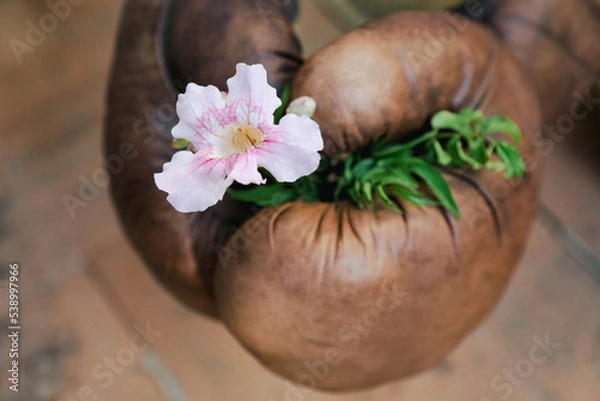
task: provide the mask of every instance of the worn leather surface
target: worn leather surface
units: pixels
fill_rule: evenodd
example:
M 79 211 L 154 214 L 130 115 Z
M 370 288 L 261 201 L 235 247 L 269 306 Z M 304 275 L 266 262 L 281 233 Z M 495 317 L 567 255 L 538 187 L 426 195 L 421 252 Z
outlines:
M 541 171 L 539 153 L 530 140 L 541 124 L 541 115 L 532 80 L 490 30 L 444 13 L 402 13 L 379 20 L 344 36 L 301 65 L 300 48 L 280 0 L 181 0 L 173 3 L 163 0 L 139 0 L 126 3 L 109 93 L 105 145 L 106 157 L 122 154 L 123 145 L 136 151 L 121 173 L 112 176 L 112 196 L 127 235 L 158 279 L 178 298 L 201 313 L 220 317 L 242 344 L 270 369 L 288 378 L 311 386 L 331 390 L 357 389 L 404 377 L 438 363 L 495 304 L 522 252 L 534 213 Z M 170 128 L 177 122 L 173 111 L 178 88 L 190 81 L 224 87 L 237 62 L 265 63 L 272 84 L 279 89 L 294 78 L 294 95 L 311 94 L 319 102 L 315 118 L 322 127 L 328 156 L 349 151 L 383 134 L 396 141 L 421 130 L 430 116 L 439 109 L 482 108 L 488 115 L 507 115 L 519 123 L 525 136 L 521 147 L 529 168 L 522 180 L 505 180 L 500 173 L 447 171 L 446 175 L 463 216 L 458 221 L 436 207 L 416 208 L 399 200 L 406 212 L 401 215 L 378 205 L 375 213 L 359 210 L 347 202 L 307 204 L 293 203 L 257 211 L 227 198 L 204 213 L 179 214 L 165 201 L 166 195 L 155 187 L 153 176 L 172 155 Z M 519 56 L 519 46 L 504 34 L 513 52 Z M 574 80 L 556 83 L 566 89 Z M 537 67 L 531 63 L 525 66 L 534 72 Z
M 437 208 L 415 208 L 399 199 L 406 212 L 402 215 L 381 206 L 373 213 L 345 202 L 312 204 L 294 203 L 267 209 L 247 221 L 230 240 L 227 265 L 217 268 L 215 285 L 219 315 L 243 344 L 269 368 L 297 382 L 310 371 L 308 366 L 319 366 L 324 373 L 316 385 L 323 389 L 342 390 L 364 387 L 407 376 L 440 362 L 497 301 L 523 249 L 533 217 L 540 175 L 539 154 L 530 142 L 541 121 L 537 98 L 520 66 L 488 30 L 448 14 L 411 12 L 394 15 L 370 24 L 347 35 L 316 54 L 301 67 L 294 84 L 294 95 L 311 95 L 319 104 L 314 118 L 320 123 L 326 141 L 325 154 L 334 155 L 352 150 L 384 134 L 395 141 L 422 127 L 434 111 L 441 109 L 481 108 L 487 115 L 504 115 L 514 119 L 525 133 L 521 150 L 530 163 L 522 182 L 506 181 L 500 173 L 451 171 L 446 175 L 463 216 L 459 221 Z M 438 52 L 426 54 L 423 29 L 435 35 L 442 26 L 453 26 L 459 33 Z M 327 353 L 338 352 L 341 363 L 322 365 Z M 398 304 L 379 306 L 397 298 Z
M 600 40 L 600 0 L 594 0 L 503 0 L 498 2 L 497 8 L 489 22 L 490 27 L 495 30 L 528 71 L 540 95 L 545 120 L 554 121 L 558 114 L 571 111 L 567 108 L 575 102 L 574 91 L 586 95 L 600 69 L 600 53 L 598 44 Z

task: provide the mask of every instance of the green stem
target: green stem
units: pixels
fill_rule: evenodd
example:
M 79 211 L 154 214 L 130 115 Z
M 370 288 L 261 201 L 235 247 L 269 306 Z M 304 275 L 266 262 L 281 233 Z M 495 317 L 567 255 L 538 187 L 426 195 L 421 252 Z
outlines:
M 431 131 L 411 141 L 407 142 L 403 144 L 394 145 L 390 146 L 384 150 L 373 153 L 375 158 L 381 158 L 386 157 L 398 152 L 409 150 L 426 141 L 436 137 L 438 135 L 438 131 Z

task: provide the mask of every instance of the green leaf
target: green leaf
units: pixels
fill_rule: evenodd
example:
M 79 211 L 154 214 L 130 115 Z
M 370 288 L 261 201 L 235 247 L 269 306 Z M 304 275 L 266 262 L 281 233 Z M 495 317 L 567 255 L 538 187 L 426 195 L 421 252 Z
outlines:
M 371 167 L 375 164 L 375 160 L 372 158 L 369 158 L 362 160 L 356 164 L 352 170 L 351 176 L 355 179 L 359 179 L 370 170 Z
M 462 109 L 457 114 L 461 117 L 468 121 L 470 121 L 472 120 L 475 113 L 476 113 L 474 109 L 471 107 L 467 107 Z
M 449 139 L 447 143 L 447 150 L 452 159 L 451 166 L 461 168 L 469 165 L 462 159 L 458 149 L 462 149 L 462 142 L 460 136 L 456 135 Z
M 378 196 L 383 203 L 387 206 L 398 212 L 402 213 L 401 209 L 394 203 L 392 201 L 388 196 L 385 191 L 384 187 L 382 185 L 378 185 L 375 189 Z
M 462 109 L 458 114 L 458 115 L 471 123 L 477 123 L 481 124 L 484 121 L 485 117 L 482 111 L 480 110 L 475 110 L 471 107 L 469 107 Z
M 521 141 L 521 131 L 517 124 L 509 118 L 505 117 L 498 116 L 494 116 L 487 119 L 483 122 L 481 129 L 481 134 L 504 133 L 510 135 L 515 141 L 516 145 L 519 145 Z
M 512 145 L 506 142 L 502 141 L 498 141 L 496 147 L 496 151 L 501 160 L 506 166 L 506 177 L 518 177 L 522 176 L 525 171 L 525 164 L 522 158 L 518 149 Z
M 236 189 L 230 188 L 227 192 L 231 198 L 239 201 L 255 203 L 260 206 L 268 206 L 275 205 L 297 200 L 298 199 L 298 195 L 290 185 L 281 183 L 274 183 L 276 184 L 262 185 L 245 189 Z
M 418 182 L 412 177 L 408 171 L 403 170 L 403 168 L 399 166 L 392 168 L 385 168 L 380 166 L 374 168 L 366 173 L 360 180 L 364 182 L 370 182 L 374 184 L 388 185 L 391 184 L 405 186 L 411 188 L 418 188 Z
M 175 138 L 172 143 L 172 147 L 179 150 L 186 149 L 190 142 L 188 140 L 181 138 Z
M 417 191 L 413 191 L 405 188 L 399 187 L 391 187 L 390 190 L 401 198 L 409 202 L 418 207 L 425 206 L 436 206 L 440 203 L 424 196 Z
M 372 190 L 372 184 L 369 182 L 364 182 L 362 185 L 362 192 L 366 200 L 367 206 L 371 207 L 373 205 Z
M 352 178 L 352 164 L 354 160 L 354 156 L 352 154 L 347 157 L 344 163 L 344 171 L 343 176 L 345 180 L 350 181 Z
M 389 175 L 389 171 L 385 167 L 376 165 L 376 166 L 371 169 L 364 174 L 359 178 L 363 181 L 377 182 L 380 181 L 385 178 Z
M 347 191 L 348 191 L 348 195 L 350 196 L 350 199 L 356 203 L 357 203 L 359 202 L 359 198 L 358 198 L 354 187 L 349 187 Z
M 481 168 L 481 164 L 477 161 L 472 158 L 467 154 L 466 153 L 463 148 L 462 141 L 457 141 L 453 143 L 456 149 L 456 153 L 460 158 L 462 160 L 468 164 L 474 169 L 479 169 Z
M 430 142 L 433 144 L 433 147 L 437 156 L 437 161 L 440 165 L 447 166 L 452 162 L 452 158 L 443 148 L 440 142 L 436 139 Z
M 379 167 L 392 168 L 396 168 L 401 167 L 405 165 L 405 162 L 411 155 L 410 151 L 408 154 L 401 156 L 395 155 L 389 156 L 385 158 L 380 158 L 375 164 Z
M 451 192 L 448 184 L 440 172 L 423 160 L 414 158 L 411 161 L 410 167 L 412 172 L 421 178 L 429 186 L 431 190 L 441 203 L 451 214 L 457 218 L 460 218 L 460 213 Z
M 382 148 L 379 148 L 375 151 L 373 151 L 373 155 L 376 159 L 380 159 L 394 155 L 402 157 L 406 157 L 406 152 L 411 150 L 418 145 L 429 140 L 430 139 L 435 138 L 438 134 L 438 130 L 434 130 L 426 133 L 408 142 L 399 144 L 389 145 Z
M 500 172 L 505 170 L 506 168 L 505 164 L 503 162 L 499 161 L 493 161 L 491 160 L 486 163 L 485 167 L 496 172 Z
M 463 109 L 459 112 L 459 116 L 463 117 L 469 124 L 474 134 L 478 134 L 481 126 L 485 118 L 484 113 L 480 110 L 475 110 L 471 107 Z
M 483 137 L 479 137 L 469 142 L 470 146 L 469 155 L 471 158 L 475 160 L 482 165 L 485 165 L 489 159 L 485 142 Z
M 285 114 L 290 102 L 291 94 L 291 83 L 287 83 L 284 87 L 280 98 L 282 103 L 278 109 L 274 113 L 274 124 L 278 124 Z
M 438 163 L 438 157 L 435 149 L 433 144 L 434 140 L 429 140 L 431 141 L 426 142 L 424 148 L 424 153 L 422 157 L 425 160 L 433 164 Z M 451 163 L 451 159 L 450 157 L 450 161 Z
M 361 209 L 363 209 L 365 205 L 362 199 L 362 189 L 359 181 L 355 181 L 354 184 L 353 188 L 349 189 L 349 193 L 354 201 L 358 204 Z
M 432 117 L 431 122 L 432 127 L 437 130 L 451 130 L 456 131 L 467 136 L 472 134 L 472 130 L 469 124 L 469 120 L 463 116 L 451 112 L 446 110 L 443 110 L 438 112 Z
M 395 185 L 405 187 L 411 189 L 416 189 L 419 185 L 417 181 L 413 178 L 409 172 L 404 170 L 400 168 L 389 170 L 389 174 L 383 178 L 379 181 L 381 185 Z

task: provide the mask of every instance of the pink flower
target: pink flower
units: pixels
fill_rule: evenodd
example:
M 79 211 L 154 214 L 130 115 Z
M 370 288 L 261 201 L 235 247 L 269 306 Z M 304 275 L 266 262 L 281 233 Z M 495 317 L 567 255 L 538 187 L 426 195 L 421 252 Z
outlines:
M 245 185 L 252 184 L 262 184 L 266 181 L 258 171 L 258 167 L 265 167 L 279 182 L 292 182 L 315 171 L 320 161 L 319 151 L 323 149 L 323 142 L 318 124 L 306 116 L 302 117 L 292 114 L 285 115 L 278 125 L 274 124 L 273 112 L 282 104 L 275 89 L 268 84 L 266 70 L 261 64 L 251 66 L 239 63 L 235 76 L 226 81 L 230 92 L 225 96 L 214 86 L 201 86 L 191 83 L 187 86 L 185 94 L 180 94 L 177 103 L 177 111 L 180 121 L 172 130 L 173 137 L 189 140 L 196 153 L 186 150 L 175 153 L 171 161 L 164 164 L 163 172 L 154 175 L 157 187 L 168 194 L 167 200 L 180 212 L 204 211 L 222 199 L 228 187 L 235 181 Z

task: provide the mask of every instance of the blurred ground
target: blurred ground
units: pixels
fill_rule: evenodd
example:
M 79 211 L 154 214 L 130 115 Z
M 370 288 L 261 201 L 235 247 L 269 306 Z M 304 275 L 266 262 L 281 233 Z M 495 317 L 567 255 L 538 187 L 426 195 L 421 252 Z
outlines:
M 6 378 L 8 341 L 4 334 L 0 340 L 0 399 L 7 401 L 142 400 L 404 400 L 491 401 L 502 400 L 597 401 L 600 397 L 600 174 L 596 147 L 589 146 L 600 125 L 599 112 L 578 124 L 576 132 L 557 142 L 548 156 L 543 200 L 526 254 L 503 300 L 491 316 L 438 368 L 405 381 L 361 393 L 342 395 L 299 392 L 260 366 L 234 340 L 220 324 L 193 314 L 177 303 L 155 283 L 123 237 L 104 188 L 89 194 L 89 201 L 71 217 L 63 203 L 63 194 L 76 195 L 82 180 L 89 179 L 101 169 L 100 154 L 104 96 L 121 1 L 103 2 L 88 0 L 73 8 L 68 16 L 18 60 L 8 44 L 13 37 L 22 40 L 28 29 L 27 20 L 37 21 L 49 11 L 44 1 L 2 0 L 0 8 L 0 280 L 6 279 L 8 262 L 20 263 L 22 304 L 21 385 L 19 395 L 9 392 Z M 299 29 L 309 53 L 338 34 L 338 30 L 304 0 Z M 554 344 L 542 362 L 533 364 L 529 349 L 546 337 Z M 0 325 L 6 327 L 6 283 L 2 283 Z M 151 334 L 138 335 L 148 323 Z

